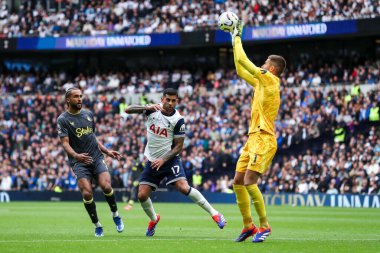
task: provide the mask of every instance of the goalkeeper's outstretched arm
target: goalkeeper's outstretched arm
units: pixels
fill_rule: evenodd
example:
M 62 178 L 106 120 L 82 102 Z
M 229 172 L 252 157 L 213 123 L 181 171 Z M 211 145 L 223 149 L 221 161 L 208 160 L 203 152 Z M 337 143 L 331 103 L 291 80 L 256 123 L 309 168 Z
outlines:
M 234 44 L 233 48 L 235 60 L 235 64 L 237 63 L 239 67 L 241 67 L 250 74 L 256 77 L 259 72 L 260 74 L 260 68 L 258 67 L 249 60 L 245 53 L 242 45 L 241 38 L 238 36 L 237 35 L 234 39 Z M 239 72 L 241 72 L 240 69 Z
M 246 55 L 242 46 L 241 38 L 242 32 L 243 27 L 239 20 L 239 23 L 232 33 L 231 32 L 232 40 L 235 66 L 238 76 L 245 80 L 247 82 L 254 87 L 255 87 L 257 83 L 254 74 L 250 71 L 249 70 L 256 67 L 257 68 L 248 58 Z
M 240 77 L 252 86 L 255 87 L 256 85 L 256 81 L 255 83 L 254 79 L 253 75 L 248 72 L 238 61 L 236 57 L 235 50 L 234 48 L 234 61 L 237 74 Z

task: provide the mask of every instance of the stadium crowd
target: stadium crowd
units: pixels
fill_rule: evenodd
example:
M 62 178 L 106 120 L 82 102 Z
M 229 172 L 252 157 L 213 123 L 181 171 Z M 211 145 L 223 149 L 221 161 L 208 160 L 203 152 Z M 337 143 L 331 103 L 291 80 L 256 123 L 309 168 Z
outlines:
M 52 36 L 56 37 L 68 35 L 91 35 L 151 33 L 162 33 L 183 31 L 188 32 L 207 29 L 216 29 L 218 15 L 225 10 L 229 10 L 239 14 L 247 25 L 254 25 L 291 24 L 313 22 L 371 18 L 380 17 L 380 6 L 378 0 L 353 1 L 355 0 L 341 1 L 312 0 L 300 1 L 276 0 L 277 1 L 259 0 L 254 1 L 246 0 L 242 1 L 208 0 L 203 1 L 189 0 L 146 0 L 142 1 L 132 0 L 110 0 L 102 1 L 96 0 L 38 1 L 22 0 L 18 9 L 16 6 L 8 6 L 7 1 L 3 0 L 0 3 L 0 37 L 21 37 L 30 36 L 47 37 Z
M 233 73 L 220 70 L 207 72 L 203 75 L 183 71 L 168 73 L 158 71 L 151 74 L 135 73 L 90 76 L 78 75 L 72 83 L 65 73 L 49 74 L 42 78 L 37 74 L 11 74 L 0 79 L 2 94 L 10 94 L 0 97 L 0 190 L 77 190 L 77 185 L 57 136 L 56 119 L 64 109 L 63 89 L 78 84 L 87 95 L 83 103 L 85 107 L 93 111 L 96 119 L 98 139 L 107 147 L 120 151 L 125 156 L 121 162 L 108 160 L 112 171 L 112 183 L 115 188 L 130 187 L 136 179 L 144 164 L 143 152 L 146 141 L 143 116 L 127 116 L 123 110 L 130 102 L 125 99 L 128 93 L 159 91 L 169 86 L 178 87 L 181 100 L 177 109 L 185 116 L 187 128 L 185 148 L 181 155 L 186 174 L 193 186 L 206 191 L 231 192 L 232 177 L 240 151 L 247 138 L 246 133 L 250 115 L 251 88 L 239 80 Z M 349 90 L 327 89 L 320 88 L 310 89 L 313 85 L 308 81 L 308 85 L 295 89 L 284 87 L 281 92 L 281 106 L 276 124 L 279 153 L 261 183 L 264 192 L 310 192 L 379 194 L 380 176 L 380 142 L 379 113 L 380 89 L 377 84 L 366 94 L 361 93 L 359 84 Z M 122 94 L 121 98 L 103 95 L 105 90 Z M 55 95 L 42 95 L 54 90 L 58 87 L 60 91 Z M 150 103 L 144 94 L 139 102 Z M 51 91 L 41 91 L 42 87 L 53 87 Z M 379 83 L 379 72 L 375 76 L 375 82 Z M 296 152 L 298 146 L 308 147 Z M 306 79 L 300 79 L 301 84 Z
M 238 78 L 234 69 L 219 69 L 212 71 L 206 71 L 202 69 L 197 69 L 190 71 L 186 69 L 179 69 L 160 71 L 128 71 L 124 72 L 116 71 L 98 71 L 94 74 L 88 73 L 78 73 L 71 75 L 65 71 L 57 72 L 31 68 L 26 64 L 0 72 L 0 91 L 4 93 L 32 94 L 39 93 L 60 92 L 73 85 L 79 86 L 86 95 L 97 94 L 107 91 L 117 91 L 122 94 L 147 93 L 154 93 L 168 86 L 173 86 L 192 93 L 194 86 L 204 86 L 208 91 L 215 90 L 222 90 L 228 85 L 238 90 L 245 89 L 246 85 Z M 300 87 L 305 88 L 325 86 L 337 84 L 350 84 L 354 83 L 371 84 L 376 84 L 380 82 L 380 61 L 370 61 L 360 62 L 358 52 L 343 53 L 335 63 L 328 64 L 329 55 L 324 56 L 322 51 L 318 60 L 306 55 L 297 60 L 297 65 L 289 64 L 287 71 L 282 76 L 281 83 L 283 87 Z

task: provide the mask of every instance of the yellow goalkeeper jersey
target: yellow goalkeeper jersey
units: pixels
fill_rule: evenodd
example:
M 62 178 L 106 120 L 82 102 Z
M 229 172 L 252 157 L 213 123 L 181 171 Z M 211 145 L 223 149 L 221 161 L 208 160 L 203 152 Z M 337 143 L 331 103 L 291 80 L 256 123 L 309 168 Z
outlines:
M 280 81 L 278 77 L 266 70 L 259 68 L 250 61 L 243 50 L 241 39 L 240 37 L 235 37 L 234 42 L 234 59 L 236 68 L 238 75 L 244 79 L 248 83 L 253 86 L 255 91 L 251 104 L 251 120 L 249 128 L 249 134 L 251 134 L 263 130 L 270 134 L 275 135 L 275 128 L 274 124 L 280 105 Z

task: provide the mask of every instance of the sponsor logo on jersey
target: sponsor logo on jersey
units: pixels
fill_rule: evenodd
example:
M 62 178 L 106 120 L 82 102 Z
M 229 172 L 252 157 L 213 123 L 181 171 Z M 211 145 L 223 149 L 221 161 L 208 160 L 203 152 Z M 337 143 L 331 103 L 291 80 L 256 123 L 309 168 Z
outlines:
M 93 133 L 93 129 L 88 126 L 86 127 L 88 128 L 76 128 L 76 133 L 78 138 L 82 137 L 82 135 L 88 135 Z
M 151 131 L 157 135 L 161 136 L 168 137 L 167 129 L 165 128 L 160 128 L 158 125 L 156 128 L 155 124 L 152 124 L 149 128 Z

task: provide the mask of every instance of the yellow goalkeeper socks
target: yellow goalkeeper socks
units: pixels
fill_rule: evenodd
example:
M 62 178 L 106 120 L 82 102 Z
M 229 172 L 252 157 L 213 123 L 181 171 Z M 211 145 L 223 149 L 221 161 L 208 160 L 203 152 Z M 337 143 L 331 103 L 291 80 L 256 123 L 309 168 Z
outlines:
M 251 198 L 252 198 L 255 209 L 259 217 L 260 221 L 260 227 L 265 228 L 269 228 L 269 225 L 267 219 L 265 205 L 263 197 L 261 192 L 257 185 L 258 184 L 255 184 L 251 185 L 245 186 Z
M 245 229 L 251 228 L 252 224 L 251 210 L 250 207 L 251 203 L 249 195 L 244 185 L 238 185 L 234 184 L 233 187 L 236 197 L 238 207 L 243 218 L 243 224 Z

